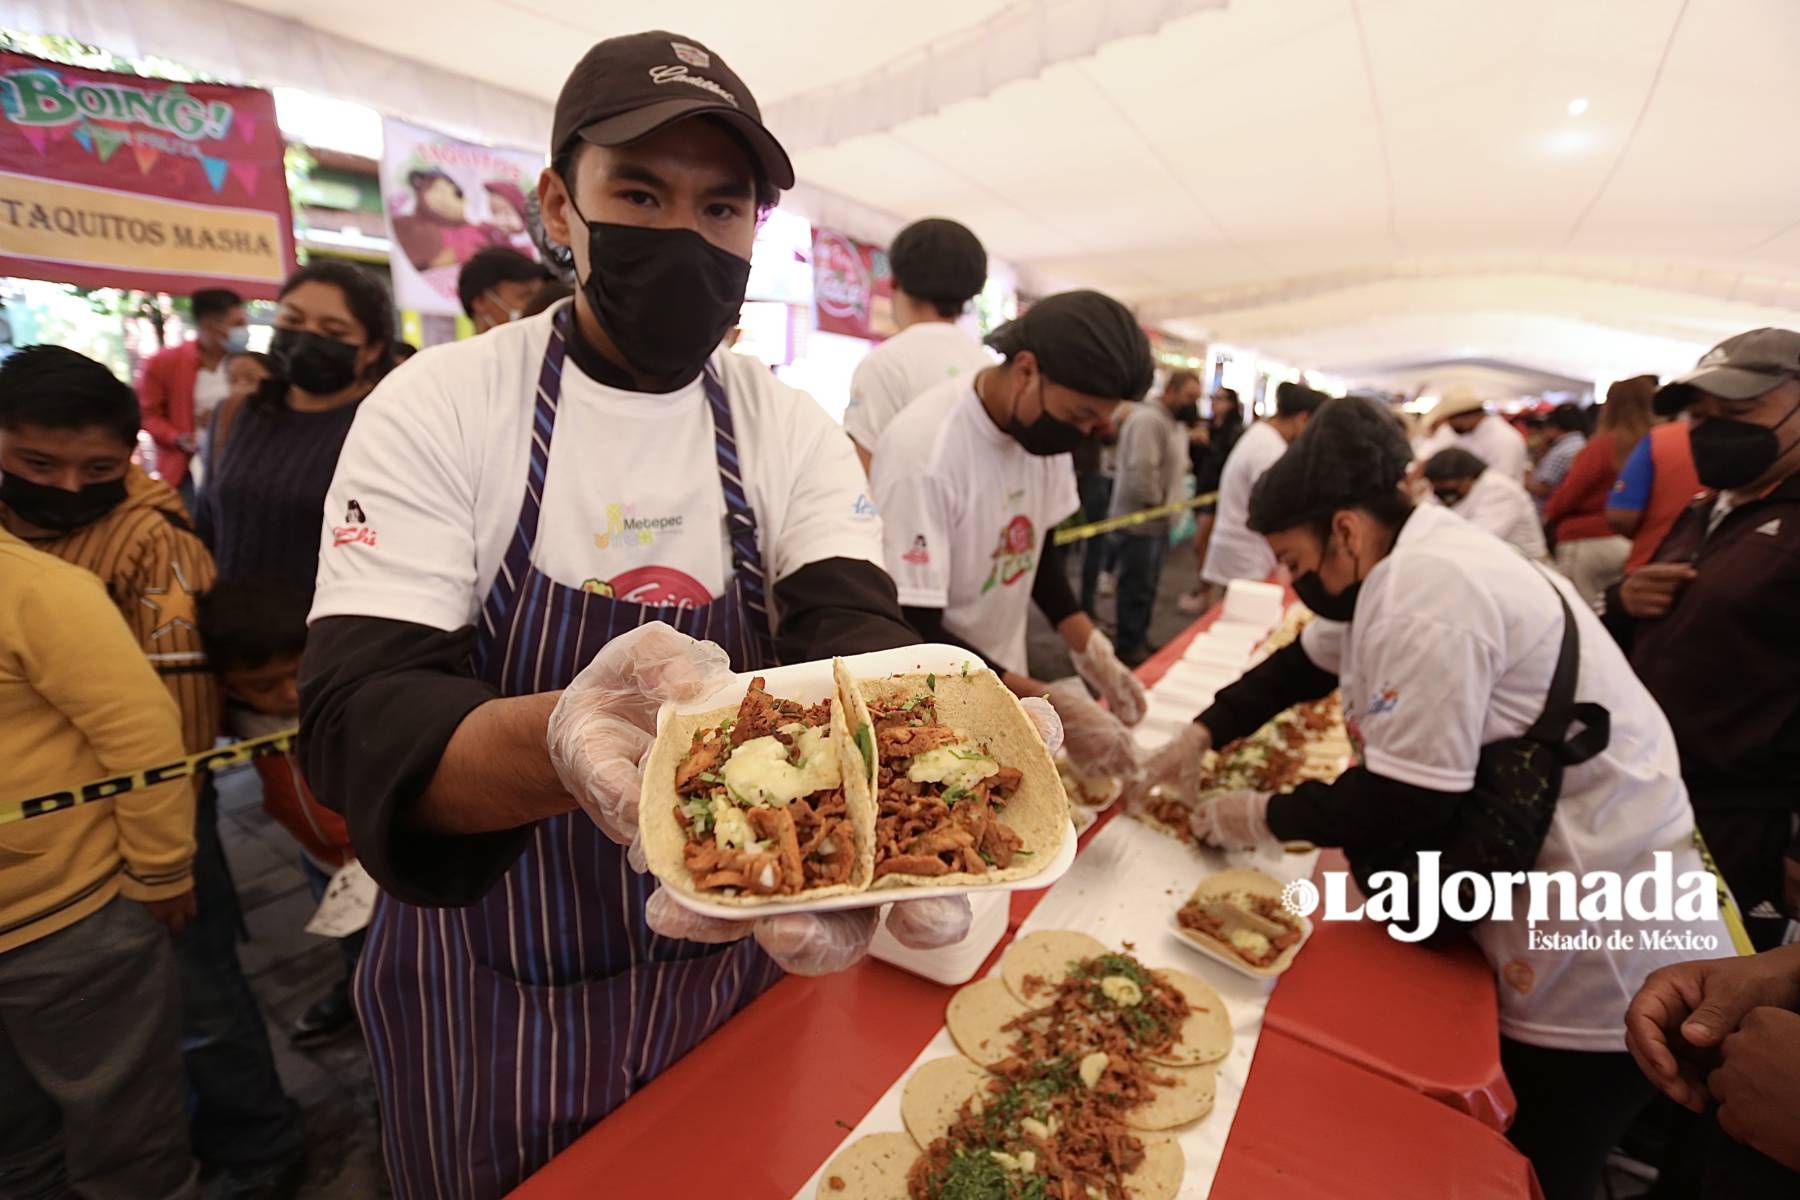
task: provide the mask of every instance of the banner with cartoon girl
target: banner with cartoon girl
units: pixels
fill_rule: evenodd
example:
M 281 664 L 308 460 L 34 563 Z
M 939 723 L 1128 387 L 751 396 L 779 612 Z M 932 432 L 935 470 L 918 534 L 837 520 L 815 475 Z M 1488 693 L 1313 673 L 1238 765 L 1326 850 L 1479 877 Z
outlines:
M 397 306 L 425 313 L 454 316 L 462 312 L 455 285 L 462 265 L 478 251 L 494 245 L 508 246 L 531 258 L 537 257 L 527 230 L 527 210 L 545 159 L 541 153 L 489 147 L 464 142 L 393 119 L 385 119 L 381 186 L 393 248 L 389 257 Z

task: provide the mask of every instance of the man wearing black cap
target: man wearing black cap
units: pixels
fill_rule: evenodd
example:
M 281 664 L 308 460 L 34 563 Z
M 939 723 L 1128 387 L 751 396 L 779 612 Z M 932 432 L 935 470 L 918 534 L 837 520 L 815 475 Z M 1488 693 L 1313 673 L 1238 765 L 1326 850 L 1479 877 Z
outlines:
M 892 422 L 877 448 L 871 482 L 883 518 L 885 557 L 910 623 L 926 640 L 961 644 L 975 651 L 1021 696 L 1047 695 L 1062 717 L 1070 755 L 1099 771 L 1123 771 L 1131 765 L 1131 740 L 1120 720 L 1134 724 L 1144 713 L 1143 689 L 1075 599 L 1052 531 L 1079 506 L 1070 451 L 1123 401 L 1141 398 L 1154 376 L 1148 340 L 1128 309 L 1096 291 L 1079 291 L 1050 296 L 989 336 L 988 344 L 1006 360 L 967 379 L 949 379 L 923 393 Z M 1026 657 L 1027 616 L 1034 603 L 1068 643 L 1080 677 L 1049 687 L 1029 677 Z M 1112 706 L 1110 714 L 1095 705 L 1081 681 L 1093 685 Z
M 462 267 L 458 276 L 458 296 L 464 311 L 474 322 L 477 334 L 522 318 L 543 285 L 555 278 L 545 266 L 509 247 L 495 246 L 478 251 Z
M 1696 474 L 1707 492 L 1677 520 L 1651 561 L 1614 587 L 1607 597 L 1607 619 L 1674 729 L 1700 830 L 1743 912 L 1748 933 L 1759 950 L 1781 944 L 1790 919 L 1800 919 L 1800 584 L 1800 332 L 1762 328 L 1733 337 L 1706 353 L 1695 370 L 1660 389 L 1654 402 L 1659 415 L 1687 411 Z
M 895 238 L 888 254 L 894 283 L 893 312 L 899 331 L 862 359 L 851 381 L 851 399 L 843 420 L 865 469 L 887 424 L 915 397 L 946 379 L 969 374 L 991 364 L 992 359 L 975 340 L 956 327 L 956 320 L 985 285 L 988 263 L 984 247 L 971 231 L 955 221 L 930 217 L 907 226 Z
M 888 576 L 864 477 L 835 420 L 750 360 L 716 350 L 743 303 L 757 219 L 794 175 L 744 84 L 703 44 L 656 31 L 597 44 L 572 72 L 557 103 L 550 167 L 539 179 L 544 229 L 575 271 L 577 294 L 548 312 L 424 354 L 364 400 L 328 498 L 320 577 L 301 679 L 304 771 L 320 798 L 343 809 L 360 860 L 382 885 L 354 997 L 377 1069 L 386 1161 L 397 1196 L 486 1200 L 506 1193 L 789 970 L 819 974 L 854 962 L 874 935 L 876 910 L 723 922 L 694 916 L 657 889 L 636 853 L 640 767 L 661 701 L 696 699 L 724 683 L 724 672 L 913 643 Z M 967 931 L 967 904 L 919 899 L 894 906 L 887 928 L 909 946 L 943 945 Z M 355 538 L 333 537 L 345 511 L 357 514 Z

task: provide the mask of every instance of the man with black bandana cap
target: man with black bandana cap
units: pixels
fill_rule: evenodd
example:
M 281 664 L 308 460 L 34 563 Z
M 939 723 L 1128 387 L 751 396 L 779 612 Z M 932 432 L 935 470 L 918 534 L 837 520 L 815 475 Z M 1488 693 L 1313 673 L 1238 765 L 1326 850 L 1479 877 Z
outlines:
M 757 221 L 795 177 L 744 83 L 702 43 L 663 31 L 602 41 L 577 64 L 557 101 L 550 165 L 538 182 L 544 228 L 575 268 L 577 295 L 547 312 L 420 355 L 363 401 L 326 504 L 318 590 L 301 677 L 304 772 L 322 801 L 343 809 L 361 862 L 383 886 L 355 987 L 380 1089 L 385 1155 L 396 1194 L 484 1200 L 504 1194 L 789 970 L 812 974 L 843 968 L 867 950 L 878 910 L 716 922 L 671 904 L 635 852 L 640 767 L 661 701 L 695 698 L 724 682 L 725 672 L 916 643 L 881 564 L 880 532 L 854 452 L 828 414 L 749 360 L 716 349 L 743 302 Z M 895 905 L 886 925 L 903 943 L 924 948 L 961 939 L 969 921 L 964 901 L 916 900 Z
M 910 623 L 928 641 L 959 643 L 982 657 L 1019 696 L 1047 696 L 1062 718 L 1070 757 L 1097 771 L 1120 772 L 1131 767 L 1132 741 L 1124 726 L 1142 719 L 1143 689 L 1074 597 L 1053 529 L 1079 507 L 1071 450 L 1123 401 L 1141 398 L 1154 378 L 1148 339 L 1127 308 L 1099 292 L 1076 291 L 1050 296 L 987 337 L 1005 361 L 967 378 L 948 380 L 918 397 L 889 426 L 874 455 L 871 482 L 883 520 L 886 559 Z M 1028 609 L 1034 603 L 1068 643 L 1079 677 L 1048 686 L 1029 676 L 1025 650 Z M 1112 711 L 1097 706 L 1082 681 L 1097 689 Z

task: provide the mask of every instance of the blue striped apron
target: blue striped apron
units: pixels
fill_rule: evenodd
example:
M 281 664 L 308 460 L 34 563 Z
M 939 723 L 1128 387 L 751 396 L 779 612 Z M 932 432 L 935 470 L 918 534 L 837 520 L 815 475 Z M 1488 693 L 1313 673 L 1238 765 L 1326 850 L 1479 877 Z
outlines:
M 630 870 L 625 851 L 577 811 L 538 823 L 522 856 L 482 901 L 462 909 L 423 909 L 380 897 L 356 982 L 356 1001 L 378 1082 L 386 1161 L 399 1200 L 489 1200 L 504 1195 L 779 978 L 780 970 L 748 939 L 721 947 L 660 938 L 642 916 L 655 879 Z M 704 373 L 734 569 L 725 595 L 702 606 L 646 606 L 563 586 L 536 570 L 531 561 L 555 424 L 572 305 L 556 317 L 538 380 L 529 475 L 515 533 L 483 608 L 475 655 L 477 672 L 509 697 L 562 688 L 614 635 L 655 619 L 724 647 L 739 671 L 775 664 L 754 518 L 741 483 L 729 404 L 712 365 Z

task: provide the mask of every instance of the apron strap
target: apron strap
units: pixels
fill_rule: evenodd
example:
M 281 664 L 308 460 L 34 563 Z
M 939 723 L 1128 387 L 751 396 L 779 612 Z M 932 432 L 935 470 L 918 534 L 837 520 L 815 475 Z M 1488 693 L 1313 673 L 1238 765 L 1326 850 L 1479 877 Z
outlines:
M 767 636 L 769 627 L 766 598 L 766 582 L 757 537 L 757 522 L 744 490 L 730 405 L 717 371 L 710 359 L 703 372 L 703 385 L 712 413 L 715 436 L 715 453 L 726 510 L 726 529 L 731 549 L 733 570 L 746 607 L 751 615 L 755 635 Z

